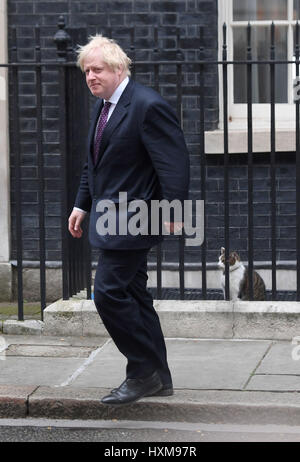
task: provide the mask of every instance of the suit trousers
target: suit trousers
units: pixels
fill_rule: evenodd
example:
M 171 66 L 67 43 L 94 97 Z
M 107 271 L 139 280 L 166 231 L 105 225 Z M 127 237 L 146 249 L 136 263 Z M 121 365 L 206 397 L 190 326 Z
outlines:
M 150 249 L 112 250 L 101 249 L 94 284 L 94 299 L 97 310 L 108 332 L 119 350 L 127 359 L 126 378 L 142 378 L 151 375 L 156 369 L 164 385 L 172 386 L 172 380 L 167 361 L 167 352 L 159 318 L 153 306 L 153 297 L 147 289 L 147 255 Z

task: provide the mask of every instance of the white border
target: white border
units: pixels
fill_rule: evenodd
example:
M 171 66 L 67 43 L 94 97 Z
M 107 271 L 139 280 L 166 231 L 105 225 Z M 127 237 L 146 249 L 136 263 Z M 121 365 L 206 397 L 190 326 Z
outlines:
M 1 199 L 0 204 L 0 262 L 8 262 L 10 257 L 10 178 L 9 155 L 9 130 L 8 107 L 8 89 L 7 68 L 0 68 L 0 179 L 0 195 Z M 7 8 L 6 1 L 2 1 L 0 4 L 0 63 L 7 63 Z

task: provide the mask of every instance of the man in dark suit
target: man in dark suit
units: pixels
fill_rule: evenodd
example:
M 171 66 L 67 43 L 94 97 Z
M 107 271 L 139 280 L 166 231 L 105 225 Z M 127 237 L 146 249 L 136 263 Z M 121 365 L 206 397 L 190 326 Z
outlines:
M 151 247 L 162 241 L 162 229 L 159 233 L 143 232 L 133 234 L 122 231 L 124 222 L 128 223 L 132 213 L 122 207 L 120 192 L 126 193 L 128 204 L 140 199 L 149 205 L 148 231 L 151 227 L 150 201 L 165 199 L 170 202 L 177 198 L 181 203 L 188 197 L 189 173 L 189 158 L 182 131 L 174 112 L 167 102 L 156 92 L 137 83 L 130 79 L 130 60 L 121 48 L 114 41 L 101 36 L 94 36 L 87 44 L 79 49 L 78 64 L 85 74 L 87 84 L 93 95 L 99 98 L 95 105 L 88 138 L 88 158 L 83 170 L 74 208 L 69 218 L 69 232 L 78 239 L 82 236 L 81 224 L 86 212 L 90 212 L 89 236 L 92 245 L 99 248 L 100 255 L 94 283 L 94 299 L 96 307 L 105 326 L 118 348 L 127 357 L 126 380 L 101 401 L 105 404 L 126 404 L 147 396 L 157 395 L 166 396 L 173 394 L 173 384 L 167 361 L 166 347 L 158 316 L 153 307 L 153 300 L 147 289 L 147 255 Z M 112 205 L 116 220 L 116 233 L 99 232 L 99 221 L 104 211 L 99 205 L 99 200 Z M 163 224 L 168 231 L 173 232 L 183 227 L 182 221 L 175 223 L 171 221 Z

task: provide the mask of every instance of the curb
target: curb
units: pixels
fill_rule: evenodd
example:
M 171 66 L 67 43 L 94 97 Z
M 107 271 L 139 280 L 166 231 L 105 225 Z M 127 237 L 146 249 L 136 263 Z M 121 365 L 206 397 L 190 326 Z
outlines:
M 27 417 L 28 413 L 28 401 L 29 397 L 34 391 L 38 387 L 34 386 L 28 386 L 20 387 L 12 385 L 0 385 L 0 418 L 22 418 Z
M 174 395 L 166 398 L 160 397 L 145 398 L 136 403 L 130 405 L 114 407 L 102 405 L 99 399 L 107 393 L 108 389 L 80 389 L 68 387 L 16 387 L 0 386 L 0 418 L 22 418 L 27 417 L 61 419 L 86 419 L 146 421 L 165 421 L 198 423 L 262 424 L 300 425 L 300 394 L 292 392 L 279 393 L 254 391 L 254 392 L 222 390 L 176 390 Z

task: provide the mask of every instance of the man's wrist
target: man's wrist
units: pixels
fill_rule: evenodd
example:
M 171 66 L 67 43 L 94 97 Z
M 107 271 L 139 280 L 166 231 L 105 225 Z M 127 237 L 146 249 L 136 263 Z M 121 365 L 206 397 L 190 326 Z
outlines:
M 77 207 L 73 207 L 73 211 L 76 210 L 81 212 L 85 214 L 87 213 L 87 212 Z

